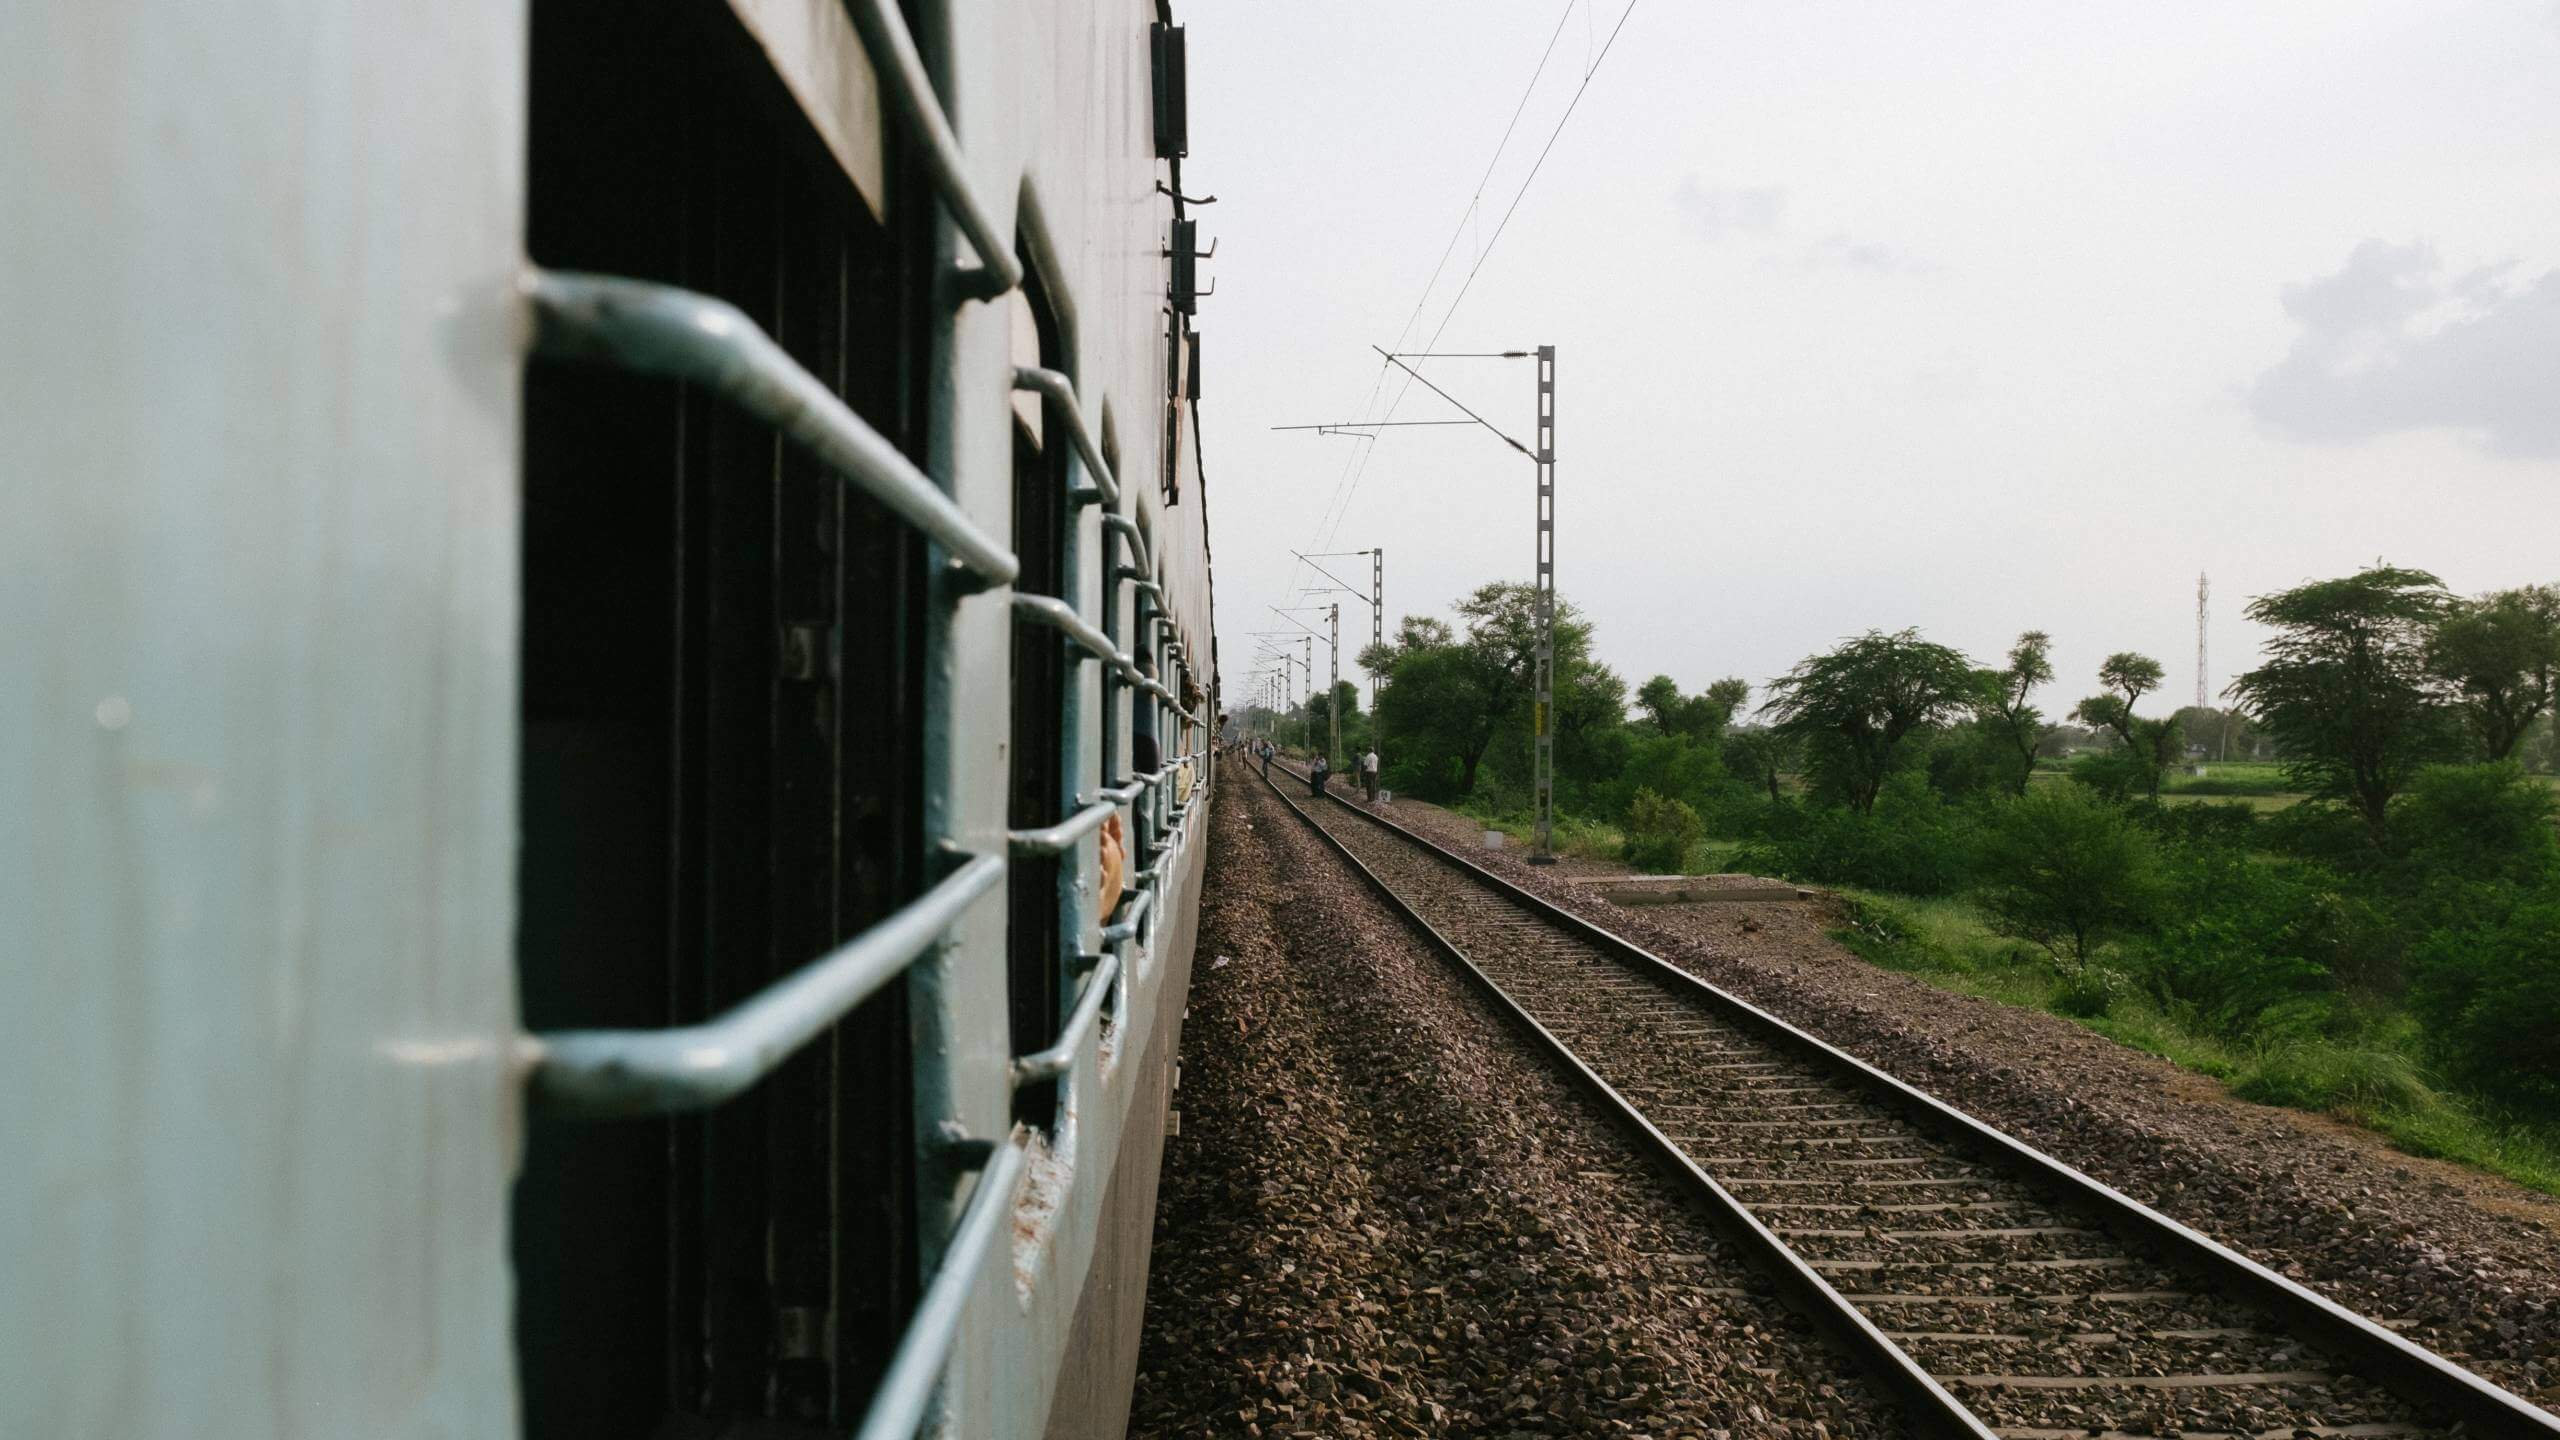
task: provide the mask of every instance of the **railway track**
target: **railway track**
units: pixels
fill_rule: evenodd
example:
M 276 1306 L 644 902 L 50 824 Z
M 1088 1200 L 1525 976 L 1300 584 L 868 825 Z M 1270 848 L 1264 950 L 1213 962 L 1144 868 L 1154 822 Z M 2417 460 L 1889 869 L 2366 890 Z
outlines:
M 1613 935 L 1355 805 L 1275 790 L 1625 1123 L 1759 1262 L 1785 1295 L 1892 1387 L 1926 1433 L 2033 1440 L 2086 1436 L 2560 1436 L 2559 1418 Z

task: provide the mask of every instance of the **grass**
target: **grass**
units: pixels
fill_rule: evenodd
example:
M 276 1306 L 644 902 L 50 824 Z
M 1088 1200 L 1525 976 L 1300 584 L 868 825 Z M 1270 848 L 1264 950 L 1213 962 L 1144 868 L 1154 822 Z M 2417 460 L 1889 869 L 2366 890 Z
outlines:
M 1557 853 L 1570 857 L 1601 861 L 1618 861 L 1623 855 L 1624 835 L 1617 827 L 1560 814 L 1554 818 L 1553 842 Z M 1527 814 L 1498 814 L 1474 800 L 1462 800 L 1449 807 L 1488 828 L 1500 831 L 1516 843 L 1529 844 L 1534 838 L 1534 817 Z
M 1997 935 L 1977 908 L 1959 899 L 1921 899 L 1843 888 L 1836 892 L 1849 902 L 1850 922 L 1833 935 L 1868 962 L 1914 976 L 1939 988 L 2063 1016 L 2111 1039 L 2225 1081 L 2241 1099 L 2324 1113 L 2370 1128 L 2409 1153 L 2472 1164 L 2544 1193 L 2560 1195 L 2560 1131 L 2500 1115 L 2435 1085 L 2410 1052 L 2411 1034 L 2383 1025 L 2355 1038 L 2291 1037 L 2248 1046 L 2209 1031 L 2133 986 L 2076 984 L 2033 946 Z

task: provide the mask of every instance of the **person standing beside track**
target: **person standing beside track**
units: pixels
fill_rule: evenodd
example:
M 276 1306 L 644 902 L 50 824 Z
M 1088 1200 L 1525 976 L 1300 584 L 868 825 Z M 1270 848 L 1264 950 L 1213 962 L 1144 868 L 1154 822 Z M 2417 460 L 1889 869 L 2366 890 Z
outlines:
M 1273 743 L 1267 738 L 1259 742 L 1258 749 L 1263 777 L 1268 781 L 1274 750 Z
M 1324 797 L 1327 785 L 1331 773 L 1329 757 L 1320 754 L 1312 761 L 1308 774 L 1311 797 Z
M 1366 802 L 1373 805 L 1377 802 L 1380 758 L 1372 746 L 1364 752 L 1359 761 L 1360 781 Z

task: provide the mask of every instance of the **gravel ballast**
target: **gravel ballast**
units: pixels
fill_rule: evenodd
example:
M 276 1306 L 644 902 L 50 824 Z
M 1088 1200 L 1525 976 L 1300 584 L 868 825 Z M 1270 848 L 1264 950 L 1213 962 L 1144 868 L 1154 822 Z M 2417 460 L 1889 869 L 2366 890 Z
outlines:
M 1428 805 L 1398 801 L 1385 809 L 1398 822 L 2006 1131 L 2516 1392 L 2560 1411 L 2560 1203 L 2470 1169 L 2395 1153 L 2377 1136 L 2314 1116 L 2233 1101 L 2215 1084 L 2057 1017 L 1947 992 L 1865 963 L 1829 937 L 1839 915 L 1823 902 L 1620 907 L 1507 851 L 1483 851 L 1477 824 Z
M 1895 1410 L 1760 1287 L 1756 1277 L 1589 1100 L 1567 1086 L 1462 980 L 1258 783 L 1231 772 L 1217 806 L 1179 1093 L 1180 1129 L 1166 1146 L 1132 1436 L 1652 1436 L 1655 1440 L 1900 1434 Z

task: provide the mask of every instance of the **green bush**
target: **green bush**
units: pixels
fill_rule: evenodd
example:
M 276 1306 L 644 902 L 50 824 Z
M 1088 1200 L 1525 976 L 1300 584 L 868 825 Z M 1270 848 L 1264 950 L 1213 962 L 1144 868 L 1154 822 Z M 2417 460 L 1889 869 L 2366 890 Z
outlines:
M 2165 888 L 2153 842 L 2117 808 L 2083 786 L 2039 786 L 1988 813 L 1974 855 L 1982 881 L 1977 896 L 2001 933 L 2032 941 L 2075 969 L 2085 967 L 2093 951 L 2108 938 L 2149 926 Z
M 1914 896 L 1942 896 L 1960 891 L 1970 874 L 1970 812 L 1947 806 L 1930 787 L 1924 773 L 1908 769 L 1886 780 L 1872 815 L 1829 806 L 1777 807 L 1766 810 L 1758 838 L 1739 848 L 1731 862 L 1738 869 L 1827 884 L 1850 885 Z
M 2233 1093 L 2246 1100 L 2316 1111 L 2338 1111 L 2360 1116 L 2422 1110 L 2438 1104 L 2438 1098 L 2407 1056 L 2387 1049 L 2319 1042 L 2287 1042 L 2266 1048 L 2232 1087 Z
M 2127 748 L 2081 754 L 2071 762 L 2068 773 L 2071 781 L 2105 799 L 2120 805 L 2149 795 L 2155 771 L 2148 761 Z
M 2133 993 L 2133 984 L 2121 971 L 2098 965 L 2085 965 L 2064 977 L 2053 996 L 2052 1007 L 2059 1014 L 2084 1020 L 2105 1017 Z
M 2158 934 L 2136 947 L 2130 959 L 2140 977 L 2165 998 L 2192 1006 L 2200 1022 L 2222 1035 L 2248 1038 L 2279 1017 L 2306 1015 L 2301 1002 L 2323 1005 L 2345 986 L 2374 990 L 2396 972 L 2402 941 L 2398 931 L 2375 905 L 2349 892 L 2342 876 L 2320 865 L 2264 859 L 2233 847 L 2187 844 L 2167 852 L 2168 896 Z
M 2428 1049 L 2445 1069 L 2485 1095 L 2547 1114 L 2560 1112 L 2560 885 L 2554 885 L 2467 929 L 2438 932 L 2419 944 L 2412 955 L 2409 1003 L 2424 1027 Z
M 1625 859 L 1639 870 L 1648 873 L 1681 873 L 1691 849 L 1704 837 L 1704 825 L 1694 808 L 1681 800 L 1669 799 L 1649 789 L 1639 789 L 1629 803 L 1625 825 Z
M 2389 810 L 2389 834 L 2403 889 L 2415 891 L 2440 878 L 2531 887 L 2560 870 L 2560 838 L 2553 831 L 2554 798 L 2550 787 L 2512 762 L 2433 766 L 2422 770 Z

